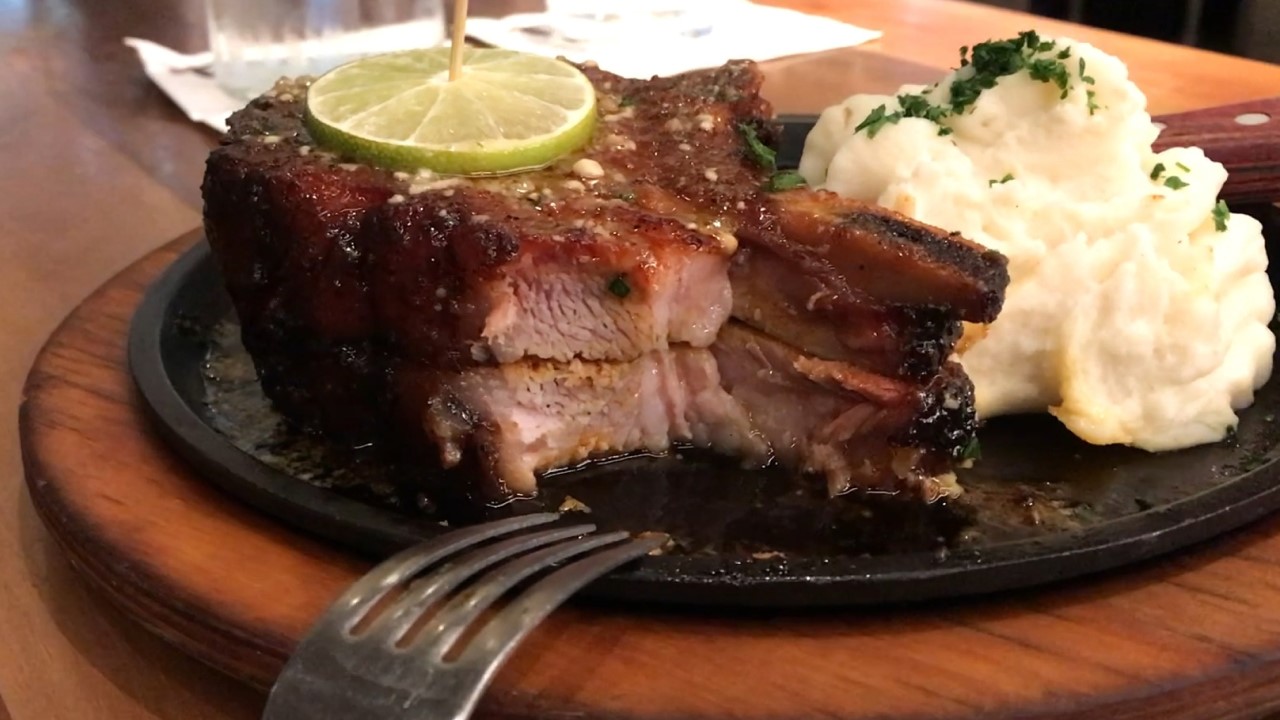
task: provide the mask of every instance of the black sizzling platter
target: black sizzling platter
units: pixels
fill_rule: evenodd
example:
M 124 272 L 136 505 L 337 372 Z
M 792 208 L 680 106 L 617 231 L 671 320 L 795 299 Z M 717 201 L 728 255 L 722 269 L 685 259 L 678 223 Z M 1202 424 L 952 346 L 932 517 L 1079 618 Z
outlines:
M 1156 556 L 1236 528 L 1280 507 L 1280 382 L 1272 381 L 1259 392 L 1256 404 L 1244 412 L 1236 437 L 1221 443 L 1165 454 L 1088 446 L 1046 417 L 999 418 L 981 430 L 983 460 L 959 476 L 967 491 L 960 501 L 927 506 L 882 496 L 826 498 L 824 487 L 774 471 L 749 471 L 699 452 L 627 459 L 545 478 L 541 498 L 491 510 L 492 514 L 558 509 L 585 511 L 600 527 L 669 532 L 675 542 L 667 554 L 649 557 L 592 585 L 588 592 L 613 599 L 691 604 L 785 607 L 890 603 L 972 595 L 1062 580 Z M 184 255 L 151 288 L 132 321 L 129 362 L 136 381 L 163 434 L 208 479 L 260 509 L 304 529 L 377 556 L 442 532 L 476 514 L 406 488 L 419 487 L 379 460 L 375 448 L 335 448 L 287 429 L 259 391 L 208 247 L 203 242 Z M 780 159 L 794 165 L 811 119 L 788 122 Z

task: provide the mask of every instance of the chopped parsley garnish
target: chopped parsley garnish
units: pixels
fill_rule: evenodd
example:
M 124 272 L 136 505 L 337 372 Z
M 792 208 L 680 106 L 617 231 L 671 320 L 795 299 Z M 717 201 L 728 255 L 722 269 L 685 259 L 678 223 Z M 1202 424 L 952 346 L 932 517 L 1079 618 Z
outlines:
M 1180 162 L 1175 163 L 1175 167 L 1185 173 L 1189 173 L 1192 169 Z
M 1179 190 L 1190 185 L 1179 177 L 1171 175 L 1165 179 L 1164 184 L 1167 187 L 1174 190 Z
M 959 114 L 968 109 L 984 91 L 993 87 L 999 79 L 1026 69 L 1033 79 L 1054 84 L 1060 89 L 1062 98 L 1066 98 L 1071 88 L 1071 76 L 1064 61 L 1070 57 L 1070 48 L 1064 48 L 1050 57 L 1036 57 L 1055 49 L 1056 41 L 1043 40 L 1033 31 L 1026 31 L 1012 39 L 987 41 L 974 46 L 971 51 L 967 48 L 961 48 L 961 68 L 972 66 L 972 75 L 955 79 L 951 85 L 951 113 Z M 1084 75 L 1084 62 L 1082 57 L 1079 64 L 1082 81 L 1092 85 L 1093 79 Z
M 770 171 L 772 175 L 763 186 L 766 191 L 777 191 L 795 188 L 806 184 L 804 178 L 797 172 L 793 170 L 777 171 L 776 152 L 761 141 L 755 128 L 746 124 L 740 124 L 739 129 L 743 136 L 750 153 L 758 165 Z
M 771 192 L 782 191 L 804 186 L 808 183 L 798 171 L 792 170 L 785 170 L 774 173 L 764 185 L 764 189 Z
M 1225 232 L 1227 228 L 1227 223 L 1230 215 L 1230 211 L 1225 201 L 1219 199 L 1212 210 L 1212 217 L 1214 222 L 1215 228 L 1217 232 Z
M 606 287 L 609 292 L 619 298 L 625 298 L 630 294 L 631 289 L 626 279 L 625 275 L 619 274 L 611 278 L 607 284 Z
M 1060 99 L 1065 99 L 1068 95 L 1070 84 L 1070 77 L 1066 67 L 1061 61 L 1056 59 L 1039 58 L 1031 61 L 1028 65 L 1029 74 L 1033 79 L 1043 82 L 1051 82 L 1060 88 Z
M 982 455 L 979 439 L 974 435 L 959 452 L 959 458 L 962 460 L 976 460 L 981 459 Z
M 916 118 L 922 118 L 937 123 L 948 115 L 948 111 L 944 107 L 931 104 L 928 98 L 923 95 L 904 94 L 897 97 L 901 108 L 901 117 Z
M 963 113 L 970 109 L 984 91 L 995 87 L 999 79 L 1025 70 L 1032 79 L 1053 85 L 1059 89 L 1061 99 L 1066 99 L 1072 90 L 1074 77 L 1065 61 L 1071 57 L 1071 47 L 1058 48 L 1056 41 L 1044 40 L 1034 31 L 1026 31 L 1011 39 L 989 40 L 971 47 L 960 47 L 960 68 L 968 71 L 959 73 L 949 86 L 950 98 L 948 105 L 938 105 L 929 101 L 927 88 L 922 94 L 904 94 L 897 98 L 900 109 L 891 113 L 886 104 L 876 107 L 855 128 L 855 133 L 865 130 L 871 139 L 887 125 L 896 124 L 904 118 L 924 118 L 940 125 L 939 136 L 951 135 L 953 129 L 941 124 L 945 118 Z M 1090 86 L 1096 81 L 1086 74 L 1085 58 L 1078 58 L 1079 80 Z M 1099 108 L 1094 90 L 1086 89 L 1087 108 L 1092 116 Z
M 901 114 L 893 114 L 897 117 L 891 117 L 887 113 L 887 106 L 882 104 L 874 109 L 870 113 L 859 125 L 855 127 L 854 134 L 866 129 L 869 137 L 873 138 L 885 124 L 894 123 L 901 119 Z
M 630 203 L 635 201 L 636 197 L 635 193 L 630 191 L 625 191 L 617 194 L 617 199 Z
M 1079 75 L 1083 83 L 1091 85 L 1095 84 L 1095 79 L 1092 77 L 1086 74 L 1086 60 L 1081 56 L 1078 63 Z
M 989 181 L 989 186 L 994 186 L 998 184 L 1003 184 L 1008 182 L 1014 179 L 1014 177 L 1011 173 L 1007 173 L 1006 175 L 999 179 L 993 179 Z
M 1166 169 L 1166 166 L 1162 163 L 1157 163 L 1153 168 L 1150 174 L 1150 178 L 1154 181 L 1154 180 L 1158 180 L 1162 176 Z
M 632 106 L 636 104 L 635 98 L 629 96 L 625 96 L 620 98 L 618 102 L 619 107 L 623 107 L 623 108 Z
M 855 129 L 855 134 L 860 131 L 866 129 L 869 138 L 873 138 L 886 124 L 896 124 L 904 118 L 922 118 L 940 125 L 939 134 L 944 136 L 952 133 L 952 129 L 941 125 L 941 121 L 950 114 L 946 107 L 934 105 L 922 94 L 904 94 L 897 97 L 900 109 L 889 114 L 886 105 L 881 105 L 874 109 Z
M 757 164 L 770 171 L 776 170 L 776 152 L 760 140 L 755 128 L 744 123 L 738 126 L 743 136 L 750 154 Z

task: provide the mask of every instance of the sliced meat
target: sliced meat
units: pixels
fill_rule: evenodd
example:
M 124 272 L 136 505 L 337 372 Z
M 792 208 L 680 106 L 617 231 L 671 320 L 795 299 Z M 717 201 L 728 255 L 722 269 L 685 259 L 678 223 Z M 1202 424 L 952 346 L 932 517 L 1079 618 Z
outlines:
M 1001 308 L 1008 281 L 1007 261 L 1002 255 L 965 240 L 959 235 L 922 223 L 880 207 L 837 196 L 830 192 L 801 189 L 772 194 L 767 205 L 773 216 L 765 222 L 739 228 L 740 241 L 766 245 L 780 254 L 815 255 L 829 264 L 848 285 L 879 301 L 889 305 L 943 308 L 969 322 L 992 322 Z
M 556 359 L 628 360 L 678 342 L 702 348 L 710 344 L 731 310 L 731 297 L 727 274 L 729 256 L 719 240 L 690 230 L 682 222 L 640 211 L 625 203 L 578 194 L 541 209 L 484 188 L 458 187 L 448 196 L 431 192 L 381 210 L 369 264 L 376 318 L 383 335 L 408 356 L 428 362 L 466 348 L 467 361 L 507 363 L 524 358 Z
M 895 377 L 928 378 L 934 376 L 955 347 L 963 327 L 954 315 L 941 308 L 883 306 L 845 285 L 841 279 L 778 256 L 761 247 L 742 248 L 734 258 L 730 272 L 733 295 L 733 316 L 746 324 L 816 357 L 851 363 L 870 371 Z
M 726 391 L 749 413 L 753 427 L 768 442 L 779 462 L 796 469 L 825 476 L 832 495 L 858 488 L 893 492 L 908 486 L 930 499 L 955 493 L 954 476 L 948 473 L 951 460 L 972 436 L 975 429 L 971 385 L 961 371 L 951 371 L 924 387 L 873 374 L 843 362 L 814 359 L 783 343 L 735 322 L 724 326 L 713 349 Z
M 768 461 L 768 446 L 755 434 L 742 407 L 722 389 L 715 359 L 709 350 L 684 348 L 651 352 L 634 361 L 618 363 L 575 361 L 565 363 L 526 361 L 454 372 L 405 367 L 396 374 L 397 396 L 409 400 L 405 409 L 419 421 L 426 437 L 438 449 L 441 464 L 448 469 L 467 461 L 514 494 L 531 495 L 536 491 L 536 475 L 542 471 L 574 465 L 588 459 L 637 452 L 665 453 L 673 443 L 683 442 L 709 448 L 762 465 Z

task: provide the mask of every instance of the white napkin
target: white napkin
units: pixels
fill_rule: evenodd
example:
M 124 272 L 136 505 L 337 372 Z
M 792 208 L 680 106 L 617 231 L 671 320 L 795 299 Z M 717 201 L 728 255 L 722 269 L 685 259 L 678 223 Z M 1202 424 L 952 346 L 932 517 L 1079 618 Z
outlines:
M 684 20 L 639 23 L 624 15 L 620 22 L 586 17 L 568 18 L 561 14 L 541 13 L 513 15 L 498 19 L 480 18 L 468 20 L 467 31 L 471 36 L 503 48 L 565 57 L 574 62 L 594 61 L 603 69 L 622 76 L 643 78 L 717 66 L 734 59 L 763 60 L 854 46 L 879 38 L 883 33 L 830 19 L 781 8 L 753 4 L 745 0 L 700 0 L 684 4 L 695 17 Z M 688 32 L 661 32 L 681 24 Z
M 514 15 L 499 19 L 469 18 L 467 34 L 498 47 L 564 57 L 577 62 L 593 61 L 606 70 L 628 77 L 649 77 L 720 65 L 731 59 L 763 60 L 855 46 L 881 37 L 881 32 L 791 10 L 756 5 L 746 0 L 702 0 L 690 4 L 706 22 L 689 24 L 690 19 L 681 20 L 680 31 L 668 32 L 675 26 L 667 21 L 637 24 L 545 13 Z M 194 121 L 224 132 L 228 116 L 245 103 L 222 90 L 210 73 L 211 53 L 182 54 L 161 45 L 139 38 L 124 38 L 125 44 L 135 49 L 147 75 Z M 379 34 L 379 47 L 384 48 L 394 28 L 383 28 Z M 408 27 L 406 31 L 421 39 L 418 28 Z

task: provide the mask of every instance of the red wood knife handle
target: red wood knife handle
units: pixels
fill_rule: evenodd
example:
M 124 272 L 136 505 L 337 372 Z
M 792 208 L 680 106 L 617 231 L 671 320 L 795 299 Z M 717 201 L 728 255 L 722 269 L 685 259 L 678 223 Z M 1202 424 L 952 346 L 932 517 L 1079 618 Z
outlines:
M 1221 195 L 1228 203 L 1280 202 L 1280 97 L 1152 118 L 1165 125 L 1155 145 L 1156 150 L 1182 146 L 1197 146 L 1203 149 L 1208 157 L 1224 165 L 1230 175 Z

